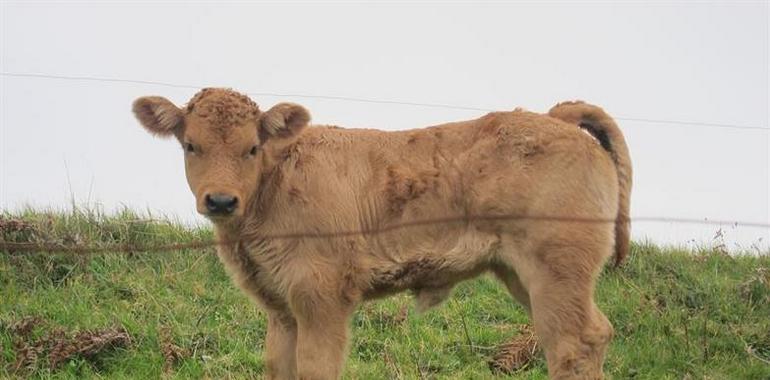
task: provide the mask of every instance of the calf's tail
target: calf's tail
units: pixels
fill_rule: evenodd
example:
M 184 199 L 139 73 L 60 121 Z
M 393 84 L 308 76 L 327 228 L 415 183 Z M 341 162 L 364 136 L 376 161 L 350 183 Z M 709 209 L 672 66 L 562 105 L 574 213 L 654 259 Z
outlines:
M 615 164 L 619 186 L 619 205 L 615 223 L 615 238 L 614 263 L 616 267 L 623 263 L 628 254 L 630 246 L 630 195 L 632 183 L 632 167 L 628 149 L 623 134 L 612 118 L 599 107 L 579 101 L 559 103 L 548 112 L 549 116 L 557 118 L 569 123 L 574 124 L 593 135 L 612 158 Z

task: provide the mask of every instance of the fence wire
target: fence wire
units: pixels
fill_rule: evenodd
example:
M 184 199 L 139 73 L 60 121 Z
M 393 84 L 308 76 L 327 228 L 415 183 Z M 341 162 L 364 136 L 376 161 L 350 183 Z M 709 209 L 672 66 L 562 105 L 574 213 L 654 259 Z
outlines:
M 567 217 L 555 216 L 512 215 L 483 215 L 426 219 L 394 224 L 378 228 L 332 231 L 301 231 L 284 233 L 256 235 L 261 239 L 270 240 L 303 239 L 330 239 L 360 236 L 373 236 L 409 228 L 460 223 L 467 224 L 483 221 L 536 221 L 558 223 L 590 223 L 595 224 L 616 223 L 616 218 Z M 182 243 L 148 244 L 122 243 L 89 245 L 81 244 L 66 244 L 31 242 L 14 242 L 0 241 L 0 252 L 9 253 L 72 253 L 77 254 L 100 253 L 123 253 L 168 252 L 186 250 L 198 250 L 217 246 L 234 244 L 239 241 L 220 241 L 212 239 Z M 628 222 L 659 222 L 666 223 L 745 227 L 765 229 L 770 229 L 770 224 L 757 222 L 665 217 L 633 217 Z
M 397 100 L 379 99 L 344 96 L 313 94 L 245 91 L 246 94 L 253 96 L 263 96 L 293 98 L 316 99 L 365 103 L 400 105 L 431 108 L 437 108 L 470 111 L 490 112 L 501 111 L 500 109 L 495 109 L 482 107 L 421 102 L 416 102 Z M 60 75 L 29 73 L 0 72 L 0 76 L 10 77 L 31 78 L 108 83 L 124 83 L 148 85 L 197 90 L 208 86 L 188 84 L 183 84 L 159 81 L 104 77 Z M 614 116 L 616 120 L 641 122 L 645 123 L 690 126 L 699 126 L 703 127 L 742 130 L 770 131 L 767 127 L 721 123 L 674 120 L 667 120 L 663 119 Z

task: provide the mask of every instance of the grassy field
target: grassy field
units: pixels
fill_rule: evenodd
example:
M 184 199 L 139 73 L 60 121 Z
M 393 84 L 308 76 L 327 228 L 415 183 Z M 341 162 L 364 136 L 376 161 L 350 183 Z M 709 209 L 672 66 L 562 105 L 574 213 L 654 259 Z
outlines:
M 266 319 L 231 283 L 211 249 L 156 253 L 42 254 L 0 252 L 0 378 L 259 378 L 263 370 L 262 354 Z M 620 270 L 605 269 L 598 287 L 597 300 L 617 329 L 604 370 L 614 379 L 770 379 L 770 258 L 769 254 L 728 256 L 719 249 L 690 252 L 659 248 L 650 244 L 634 244 L 629 262 Z M 353 318 L 351 351 L 343 376 L 348 379 L 476 379 L 499 378 L 542 379 L 548 377 L 542 355 L 511 375 L 491 373 L 487 363 L 498 345 L 519 334 L 518 325 L 529 323 L 526 314 L 493 279 L 484 277 L 460 285 L 446 304 L 421 316 L 415 313 L 408 294 L 361 306 Z M 28 212 L 0 216 L 0 241 L 101 245 L 185 242 L 211 238 L 209 229 L 185 229 L 173 223 L 142 218 L 128 211 L 112 216 L 77 211 L 64 214 Z

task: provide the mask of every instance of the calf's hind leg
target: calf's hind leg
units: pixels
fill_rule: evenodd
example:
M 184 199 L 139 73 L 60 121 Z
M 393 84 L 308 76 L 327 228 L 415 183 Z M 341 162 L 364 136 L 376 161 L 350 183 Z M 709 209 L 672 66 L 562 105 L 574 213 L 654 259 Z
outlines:
M 545 351 L 550 377 L 554 379 L 602 379 L 605 353 L 613 334 L 612 325 L 596 305 L 593 298 L 596 274 L 603 263 L 602 256 L 584 248 L 572 247 L 559 244 L 551 246 L 549 250 L 540 252 L 535 259 L 540 263 L 534 267 L 535 273 L 530 277 L 528 286 L 535 330 L 540 339 Z
M 499 266 L 492 269 L 498 279 L 504 284 L 509 292 L 525 309 L 531 316 L 531 306 L 528 292 L 527 292 L 518 276 L 514 270 L 510 268 L 502 266 Z

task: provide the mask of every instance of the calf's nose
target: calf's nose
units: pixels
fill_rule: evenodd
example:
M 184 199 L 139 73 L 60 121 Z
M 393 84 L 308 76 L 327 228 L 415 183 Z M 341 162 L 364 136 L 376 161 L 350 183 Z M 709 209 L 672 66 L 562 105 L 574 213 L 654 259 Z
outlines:
M 212 214 L 217 215 L 223 215 L 230 214 L 236 209 L 238 202 L 238 198 L 230 195 L 224 194 L 214 193 L 216 194 L 207 194 L 205 198 L 205 202 L 207 210 Z

